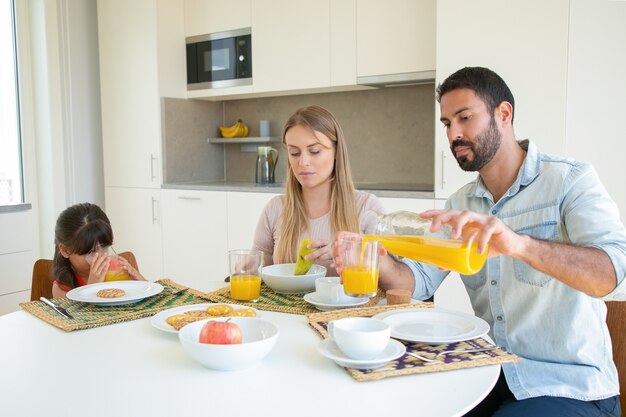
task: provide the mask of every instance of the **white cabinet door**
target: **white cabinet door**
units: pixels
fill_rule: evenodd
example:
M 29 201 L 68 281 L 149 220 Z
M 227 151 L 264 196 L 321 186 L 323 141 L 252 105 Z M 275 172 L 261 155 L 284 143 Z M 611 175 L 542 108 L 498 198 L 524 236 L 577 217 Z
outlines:
M 255 232 L 258 221 L 265 206 L 270 199 L 280 194 L 268 193 L 228 192 L 228 250 L 241 249 L 251 249 Z
M 546 1 L 530 0 L 522 2 L 494 2 L 490 0 L 477 0 L 469 2 L 460 0 L 437 0 L 437 55 L 437 85 L 452 73 L 465 66 L 481 66 L 490 68 L 499 74 L 509 86 L 515 98 L 514 130 L 518 139 L 531 138 L 545 152 L 561 154 L 564 150 L 565 134 L 565 118 L 569 0 Z M 440 116 L 438 103 L 436 107 L 435 180 L 435 194 L 437 198 L 445 198 L 464 184 L 475 178 L 476 174 L 462 172 L 451 153 L 443 125 L 438 122 Z M 499 32 L 507 36 L 496 36 Z
M 357 0 L 356 28 L 357 32 L 357 77 L 428 71 L 435 71 L 435 0 L 388 0 L 383 2 L 378 0 Z
M 382 203 L 386 213 L 389 213 L 397 211 L 409 211 L 419 213 L 434 208 L 434 199 L 424 199 L 402 198 L 378 198 Z
M 209 34 L 217 32 L 246 28 L 251 26 L 251 0 L 184 0 L 184 17 L 185 37 Z
M 356 83 L 356 0 L 330 0 L 330 86 L 355 85 Z
M 138 0 L 130 2 L 123 0 L 98 0 L 98 25 L 100 64 L 104 171 L 106 186 L 122 186 L 156 188 L 161 186 L 161 135 L 157 48 L 157 4 L 155 0 Z
M 226 192 L 177 190 L 162 190 L 163 238 L 163 254 L 164 276 L 186 286 L 203 291 L 207 291 L 212 287 L 208 284 L 213 281 L 223 282 L 224 278 L 228 275 L 227 248 L 227 217 Z
M 106 205 L 105 210 L 111 222 L 114 235 L 114 247 L 118 252 L 129 251 L 133 252 L 137 259 L 139 270 L 147 280 L 154 281 L 162 278 L 162 255 L 160 189 L 140 189 L 113 187 L 105 187 L 105 193 Z
M 290 0 L 253 0 L 252 5 L 252 43 L 253 65 L 253 85 L 255 93 L 326 87 L 330 86 L 330 7 L 328 1 Z

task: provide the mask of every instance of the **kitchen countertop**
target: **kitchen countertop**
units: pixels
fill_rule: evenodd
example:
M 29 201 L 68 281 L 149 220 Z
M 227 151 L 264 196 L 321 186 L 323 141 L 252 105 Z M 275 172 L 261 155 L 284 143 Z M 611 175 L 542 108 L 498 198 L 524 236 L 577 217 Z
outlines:
M 284 189 L 284 183 L 264 184 L 257 184 L 253 182 L 227 181 L 201 181 L 193 182 L 166 183 L 162 185 L 161 189 L 190 190 L 251 192 L 266 193 L 282 193 Z M 357 189 L 369 192 L 379 197 L 399 198 L 434 199 L 434 193 L 432 186 L 426 185 L 388 184 L 369 184 L 357 184 Z

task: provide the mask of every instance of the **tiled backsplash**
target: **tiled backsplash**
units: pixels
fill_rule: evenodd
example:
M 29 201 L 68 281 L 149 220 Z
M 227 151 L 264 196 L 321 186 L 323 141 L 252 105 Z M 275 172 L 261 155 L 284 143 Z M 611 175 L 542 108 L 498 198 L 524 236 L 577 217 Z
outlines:
M 230 181 L 254 181 L 256 154 L 241 151 L 240 145 L 216 145 L 207 143 L 207 137 L 219 137 L 219 124 L 231 125 L 240 118 L 250 127 L 250 136 L 259 136 L 259 121 L 263 119 L 271 120 L 271 136 L 281 136 L 284 123 L 298 107 L 315 104 L 325 107 L 335 115 L 342 127 L 346 136 L 354 179 L 358 183 L 387 183 L 392 184 L 433 185 L 435 111 L 434 84 L 344 92 L 211 102 L 163 98 L 164 170 L 164 182 L 225 180 Z M 287 159 L 282 143 L 275 143 L 280 155 L 276 171 L 276 182 L 284 181 Z

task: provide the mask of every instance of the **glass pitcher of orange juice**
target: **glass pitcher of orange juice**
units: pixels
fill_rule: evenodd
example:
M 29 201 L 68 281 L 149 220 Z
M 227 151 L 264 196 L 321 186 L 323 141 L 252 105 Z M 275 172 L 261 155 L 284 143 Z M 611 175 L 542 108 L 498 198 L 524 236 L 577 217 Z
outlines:
M 383 215 L 375 213 L 370 214 L 370 216 L 376 215 L 374 234 L 365 236 L 365 240 L 377 240 L 392 254 L 437 266 L 443 269 L 454 271 L 467 275 L 476 274 L 483 266 L 487 257 L 488 249 L 478 255 L 477 246 L 475 239 L 478 233 L 470 229 L 464 230 L 463 239 L 451 239 L 452 227 L 444 224 L 437 233 L 430 232 L 431 220 L 422 218 L 416 213 L 405 211 L 398 211 Z

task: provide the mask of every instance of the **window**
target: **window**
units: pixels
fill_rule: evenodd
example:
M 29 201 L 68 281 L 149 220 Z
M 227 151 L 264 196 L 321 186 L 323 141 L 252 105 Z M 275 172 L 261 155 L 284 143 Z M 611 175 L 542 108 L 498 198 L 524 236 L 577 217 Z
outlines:
M 17 66 L 16 52 L 14 0 L 9 1 L 0 1 L 0 92 L 0 151 L 0 205 L 18 204 L 23 202 L 23 186 L 20 129 Z

